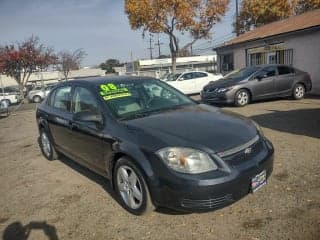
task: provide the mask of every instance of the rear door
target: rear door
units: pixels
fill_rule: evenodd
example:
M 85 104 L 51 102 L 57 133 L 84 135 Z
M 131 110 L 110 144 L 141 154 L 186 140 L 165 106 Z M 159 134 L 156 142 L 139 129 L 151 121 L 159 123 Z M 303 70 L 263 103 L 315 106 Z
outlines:
M 66 86 L 63 86 L 56 89 L 54 93 L 51 95 L 49 104 L 50 106 L 50 110 L 51 114 L 49 114 L 48 119 L 49 127 L 50 131 L 55 143 L 60 151 L 72 157 L 72 144 L 71 131 L 70 126 L 72 118 L 71 107 L 71 94 L 72 88 L 71 84 Z
M 253 76 L 251 87 L 252 86 L 253 97 L 256 99 L 266 98 L 271 96 L 275 94 L 275 79 L 277 76 L 277 70 L 275 66 L 270 66 L 264 68 L 255 74 L 254 78 Z
M 277 67 L 278 71 L 278 75 L 275 81 L 275 85 L 276 93 L 279 94 L 284 94 L 291 91 L 292 86 L 294 78 L 294 69 L 290 67 L 286 66 L 279 66 Z

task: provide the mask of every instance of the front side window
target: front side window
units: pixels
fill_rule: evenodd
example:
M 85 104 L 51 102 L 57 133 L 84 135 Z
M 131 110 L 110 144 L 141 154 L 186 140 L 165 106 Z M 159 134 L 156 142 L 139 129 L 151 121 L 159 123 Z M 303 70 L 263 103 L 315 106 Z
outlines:
M 86 111 L 97 113 L 98 111 L 98 105 L 97 101 L 95 97 L 88 89 L 81 87 L 76 87 L 73 96 L 73 107 L 72 112 L 75 113 Z
M 99 85 L 97 90 L 107 106 L 116 118 L 121 119 L 137 118 L 138 117 L 146 114 L 150 114 L 175 108 L 178 108 L 187 105 L 196 104 L 186 96 L 176 90 L 172 87 L 160 81 L 153 80 L 126 81 L 108 82 Z
M 56 108 L 63 111 L 70 111 L 71 99 L 70 101 L 71 95 L 71 86 L 64 86 L 66 87 L 61 87 L 56 90 L 54 96 L 53 104 L 51 105 Z
M 276 75 L 276 68 L 274 67 L 267 67 L 263 69 L 256 74 L 255 78 L 261 78 L 259 79 L 265 78 L 272 77 Z
M 291 68 L 284 66 L 279 66 L 278 69 L 279 75 L 283 75 L 293 73 L 293 70 Z

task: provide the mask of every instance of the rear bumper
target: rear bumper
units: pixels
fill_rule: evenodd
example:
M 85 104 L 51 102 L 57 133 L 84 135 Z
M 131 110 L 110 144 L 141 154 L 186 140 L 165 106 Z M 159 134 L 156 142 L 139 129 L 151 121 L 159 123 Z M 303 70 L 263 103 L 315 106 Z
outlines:
M 227 206 L 237 201 L 251 192 L 251 179 L 258 174 L 265 170 L 267 174 L 268 179 L 273 170 L 273 165 L 274 151 L 270 142 L 270 146 L 266 154 L 261 159 L 261 154 L 251 161 L 233 168 L 230 173 L 218 178 L 208 179 L 201 179 L 197 181 L 190 181 L 186 180 L 178 182 L 171 181 L 167 179 L 153 192 L 152 197 L 156 206 L 159 206 L 186 212 L 199 212 L 210 211 Z

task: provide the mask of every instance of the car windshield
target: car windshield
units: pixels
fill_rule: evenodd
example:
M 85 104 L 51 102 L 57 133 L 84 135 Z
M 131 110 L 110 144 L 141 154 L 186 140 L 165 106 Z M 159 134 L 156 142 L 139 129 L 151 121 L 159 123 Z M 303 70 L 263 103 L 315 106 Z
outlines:
M 142 117 L 159 112 L 194 104 L 196 103 L 183 94 L 179 92 L 172 87 L 158 80 L 143 80 L 127 81 L 123 81 L 118 81 L 106 82 L 98 86 L 98 90 L 99 94 L 102 98 L 115 117 L 121 120 L 132 119 Z
M 224 78 L 233 79 L 243 79 L 248 77 L 261 68 L 259 67 L 254 66 L 252 67 L 248 67 L 240 69 L 235 70 L 231 72 L 224 76 Z

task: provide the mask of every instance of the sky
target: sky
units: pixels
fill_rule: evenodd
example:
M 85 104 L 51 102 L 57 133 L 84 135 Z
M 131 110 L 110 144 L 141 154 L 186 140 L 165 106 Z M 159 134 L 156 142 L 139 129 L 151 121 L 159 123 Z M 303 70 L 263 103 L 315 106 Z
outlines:
M 148 49 L 149 45 L 149 38 L 142 38 L 142 31 L 134 31 L 130 29 L 128 19 L 124 11 L 124 0 L 0 0 L 0 45 L 15 43 L 26 39 L 32 35 L 38 36 L 41 42 L 48 46 L 53 47 L 57 53 L 62 50 L 73 51 L 80 48 L 84 49 L 87 55 L 83 62 L 82 66 L 92 66 L 97 65 L 109 58 L 115 58 L 123 62 L 131 60 L 131 53 L 134 60 L 149 58 L 150 54 Z M 216 24 L 213 28 L 212 33 L 213 33 L 212 42 L 204 41 L 195 42 L 194 48 L 196 54 L 208 54 L 212 53 L 211 46 L 233 37 L 231 25 L 235 10 L 234 0 L 231 4 L 227 13 L 220 23 Z M 165 35 L 160 35 L 161 47 L 162 54 L 169 54 L 168 41 Z M 186 34 L 179 37 L 181 46 L 192 39 Z M 158 55 L 158 50 L 154 48 L 153 53 L 154 57 Z M 157 35 L 154 35 L 154 41 L 157 41 Z

